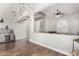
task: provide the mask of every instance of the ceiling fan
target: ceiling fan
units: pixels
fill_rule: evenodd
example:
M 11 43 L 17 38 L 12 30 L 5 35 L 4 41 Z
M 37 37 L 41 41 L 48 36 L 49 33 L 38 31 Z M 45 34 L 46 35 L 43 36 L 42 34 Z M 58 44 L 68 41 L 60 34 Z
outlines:
M 56 13 L 53 14 L 54 16 L 59 17 L 64 15 L 66 13 L 63 13 L 60 9 L 59 11 L 57 8 Z

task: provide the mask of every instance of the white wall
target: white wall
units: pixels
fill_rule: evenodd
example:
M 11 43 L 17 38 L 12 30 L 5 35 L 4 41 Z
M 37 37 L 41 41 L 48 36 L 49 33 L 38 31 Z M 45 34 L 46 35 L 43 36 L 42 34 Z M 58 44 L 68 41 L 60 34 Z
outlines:
M 48 8 L 43 10 L 42 13 L 43 11 L 46 15 L 45 22 L 46 20 L 46 31 L 56 31 L 56 26 L 58 21 L 61 20 L 66 20 L 69 24 L 69 33 L 72 34 L 78 34 L 79 30 L 79 26 L 78 28 L 79 22 L 78 24 L 79 20 L 79 7 L 78 9 L 79 5 L 79 4 L 71 4 L 73 3 L 69 4 L 68 3 L 64 4 L 59 4 L 52 6 L 48 7 Z M 57 18 L 56 19 L 55 15 L 57 9 L 61 10 L 64 14 L 65 12 L 65 15 L 61 17 Z
M 71 55 L 71 52 L 73 48 L 73 39 L 79 38 L 79 36 L 73 35 L 75 36 L 71 35 L 57 34 L 41 33 L 35 33 L 34 30 L 34 20 L 32 16 L 31 23 L 31 28 L 30 41 L 31 41 L 38 44 L 46 47 L 57 51 L 68 55 Z M 78 49 L 77 47 L 76 49 Z M 78 45 L 77 44 L 77 46 L 78 46 Z
M 14 30 L 17 41 L 19 39 L 27 38 L 28 40 L 28 21 L 23 21 L 25 22 L 19 23 L 14 24 Z
M 57 34 L 53 33 L 55 34 L 41 33 L 35 33 L 34 30 L 34 19 L 32 19 L 31 22 L 31 30 L 30 41 L 34 42 L 38 44 L 49 48 L 60 52 L 65 54 L 70 55 L 71 50 L 72 52 L 73 46 L 72 48 L 73 44 L 73 39 L 79 38 L 79 36 L 73 35 L 67 35 L 61 34 Z M 78 18 L 79 20 L 78 14 L 79 16 L 78 11 L 79 9 L 77 9 L 75 8 L 79 6 L 77 3 L 77 5 L 69 4 L 58 4 L 54 6 L 50 6 L 52 7 L 46 9 L 43 11 L 46 15 L 47 16 L 46 20 L 47 22 L 50 21 L 50 22 L 46 24 L 49 25 L 51 22 L 51 24 L 50 28 L 48 25 L 47 28 L 46 30 L 50 30 L 48 29 L 53 30 L 54 29 L 55 31 L 56 26 L 56 22 L 61 19 L 64 19 L 68 21 L 69 23 L 71 28 L 70 29 L 72 30 L 70 30 L 72 34 L 73 30 L 76 30 L 73 32 L 77 33 L 75 31 L 79 28 L 74 26 L 79 24 L 77 24 L 78 22 Z M 60 8 L 61 8 L 66 15 L 66 16 L 63 17 L 58 19 L 52 16 L 52 12 L 53 14 L 56 10 L 56 9 Z M 76 13 L 75 15 L 75 11 L 77 11 Z M 76 49 L 78 49 L 77 47 Z
M 15 23 L 16 18 L 15 20 L 15 18 L 11 19 L 10 16 L 8 19 L 8 17 L 4 19 L 4 23 L 0 23 L 0 28 L 4 28 L 4 30 L 6 25 L 7 25 L 11 28 L 14 29 L 15 37 L 16 35 L 16 40 L 26 38 L 28 38 L 28 21 L 25 21 L 21 23 Z
M 79 38 L 79 36 L 66 35 L 60 34 L 55 34 L 41 33 L 33 33 L 30 39 L 30 41 L 34 42 L 38 44 L 46 47 L 57 51 L 65 54 L 70 55 L 71 50 L 72 52 L 73 46 L 73 39 L 78 38 Z M 77 49 L 78 49 L 78 48 L 77 47 Z

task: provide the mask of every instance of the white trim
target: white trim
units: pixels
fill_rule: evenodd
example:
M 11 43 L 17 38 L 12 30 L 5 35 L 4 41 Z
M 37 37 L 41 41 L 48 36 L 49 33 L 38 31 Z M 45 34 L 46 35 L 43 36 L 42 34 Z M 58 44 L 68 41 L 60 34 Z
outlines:
M 45 47 L 56 51 L 69 56 L 73 56 L 71 54 L 60 50 L 50 47 L 40 43 L 36 42 L 32 40 L 28 40 L 37 44 Z
M 16 40 L 27 39 L 29 38 L 26 37 L 19 37 L 21 38 L 16 38 Z

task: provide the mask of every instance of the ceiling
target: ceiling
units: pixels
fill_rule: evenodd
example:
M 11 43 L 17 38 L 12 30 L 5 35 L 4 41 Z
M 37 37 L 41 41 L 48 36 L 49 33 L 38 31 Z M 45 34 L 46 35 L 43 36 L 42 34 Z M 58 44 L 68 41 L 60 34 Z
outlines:
M 17 11 L 19 9 L 20 5 L 19 3 L 0 3 L 0 18 L 5 17 L 7 17 L 10 16 L 8 17 L 12 16 L 12 12 L 10 11 Z M 26 5 L 24 6 L 30 10 L 31 8 L 33 12 L 36 12 L 41 10 L 49 6 L 50 5 L 54 5 L 54 2 L 53 4 L 49 3 L 27 3 L 23 4 Z
M 78 6 L 79 8 L 79 3 L 58 3 L 54 5 L 52 5 L 42 10 L 42 12 L 46 14 L 47 16 L 51 17 L 55 16 L 55 15 L 57 12 L 57 10 L 61 10 L 62 14 L 63 12 L 65 16 L 72 15 L 79 14 L 79 10 Z
M 2 19 L 3 18 L 6 24 L 10 24 L 11 25 L 14 21 L 15 20 L 17 19 L 12 12 L 12 11 L 16 11 L 17 13 L 17 11 L 20 7 L 20 3 L 0 3 L 0 19 Z M 37 12 L 44 9 L 45 8 L 51 5 L 55 5 L 54 4 L 48 3 L 24 3 L 24 6 L 29 10 L 31 10 L 31 12 Z
M 55 3 L 26 3 L 25 6 L 28 6 L 34 10 L 34 12 L 37 12 L 44 9 L 49 6 L 57 4 Z
M 24 3 L 24 5 L 28 10 L 32 10 L 29 12 L 35 12 L 42 11 L 47 15 L 51 17 L 52 17 L 52 14 L 56 12 L 56 10 L 61 8 L 62 12 L 64 12 L 66 14 L 72 13 L 73 12 L 79 11 L 79 7 L 78 9 L 79 5 L 79 4 L 65 4 L 51 3 Z M 10 26 L 12 24 L 15 19 L 16 21 L 16 17 L 13 15 L 12 11 L 17 11 L 19 9 L 20 5 L 19 3 L 0 3 L 0 19 L 3 18 L 6 23 L 10 23 Z M 77 13 L 78 13 L 79 12 L 77 12 Z
M 55 12 L 56 9 L 62 7 L 63 12 L 67 11 L 67 12 L 71 12 L 71 10 L 70 9 L 73 9 L 73 10 L 76 9 L 76 10 L 79 10 L 78 6 L 79 6 L 79 4 L 73 4 L 73 5 L 72 4 L 58 4 L 58 3 L 24 3 L 24 5 L 28 10 L 31 10 L 31 12 L 37 12 L 43 10 L 44 12 L 47 12 L 48 15 L 49 11 L 52 11 Z M 14 18 L 13 14 L 12 14 L 12 11 L 17 11 L 19 9 L 20 6 L 20 3 L 0 3 L 0 18 L 7 18 L 8 19 Z M 73 7 L 69 7 L 70 5 L 72 5 Z M 70 8 L 68 9 L 68 7 Z M 65 5 L 67 5 L 65 6 Z M 55 6 L 53 7 L 53 6 Z M 50 13 L 52 13 L 50 12 Z M 68 6 L 67 6 L 68 5 Z M 77 6 L 77 7 L 76 7 Z M 73 8 L 74 7 L 74 8 Z M 67 9 L 68 9 L 68 10 Z
M 11 3 L 13 4 L 9 3 L 0 3 L 0 18 L 9 17 L 11 16 L 11 11 L 13 10 L 17 10 L 18 6 L 18 4 Z

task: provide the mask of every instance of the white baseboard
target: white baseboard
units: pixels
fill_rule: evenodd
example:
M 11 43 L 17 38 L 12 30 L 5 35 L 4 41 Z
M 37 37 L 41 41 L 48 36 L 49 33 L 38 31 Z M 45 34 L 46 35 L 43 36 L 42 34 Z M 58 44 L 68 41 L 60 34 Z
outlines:
M 29 38 L 26 37 L 18 37 L 20 38 L 16 38 L 16 40 L 27 39 Z
M 56 51 L 63 54 L 70 56 L 73 56 L 71 54 L 63 51 L 61 51 L 57 49 L 50 47 L 40 43 L 36 42 L 32 40 L 29 41 L 33 42 L 37 44 L 45 47 Z

